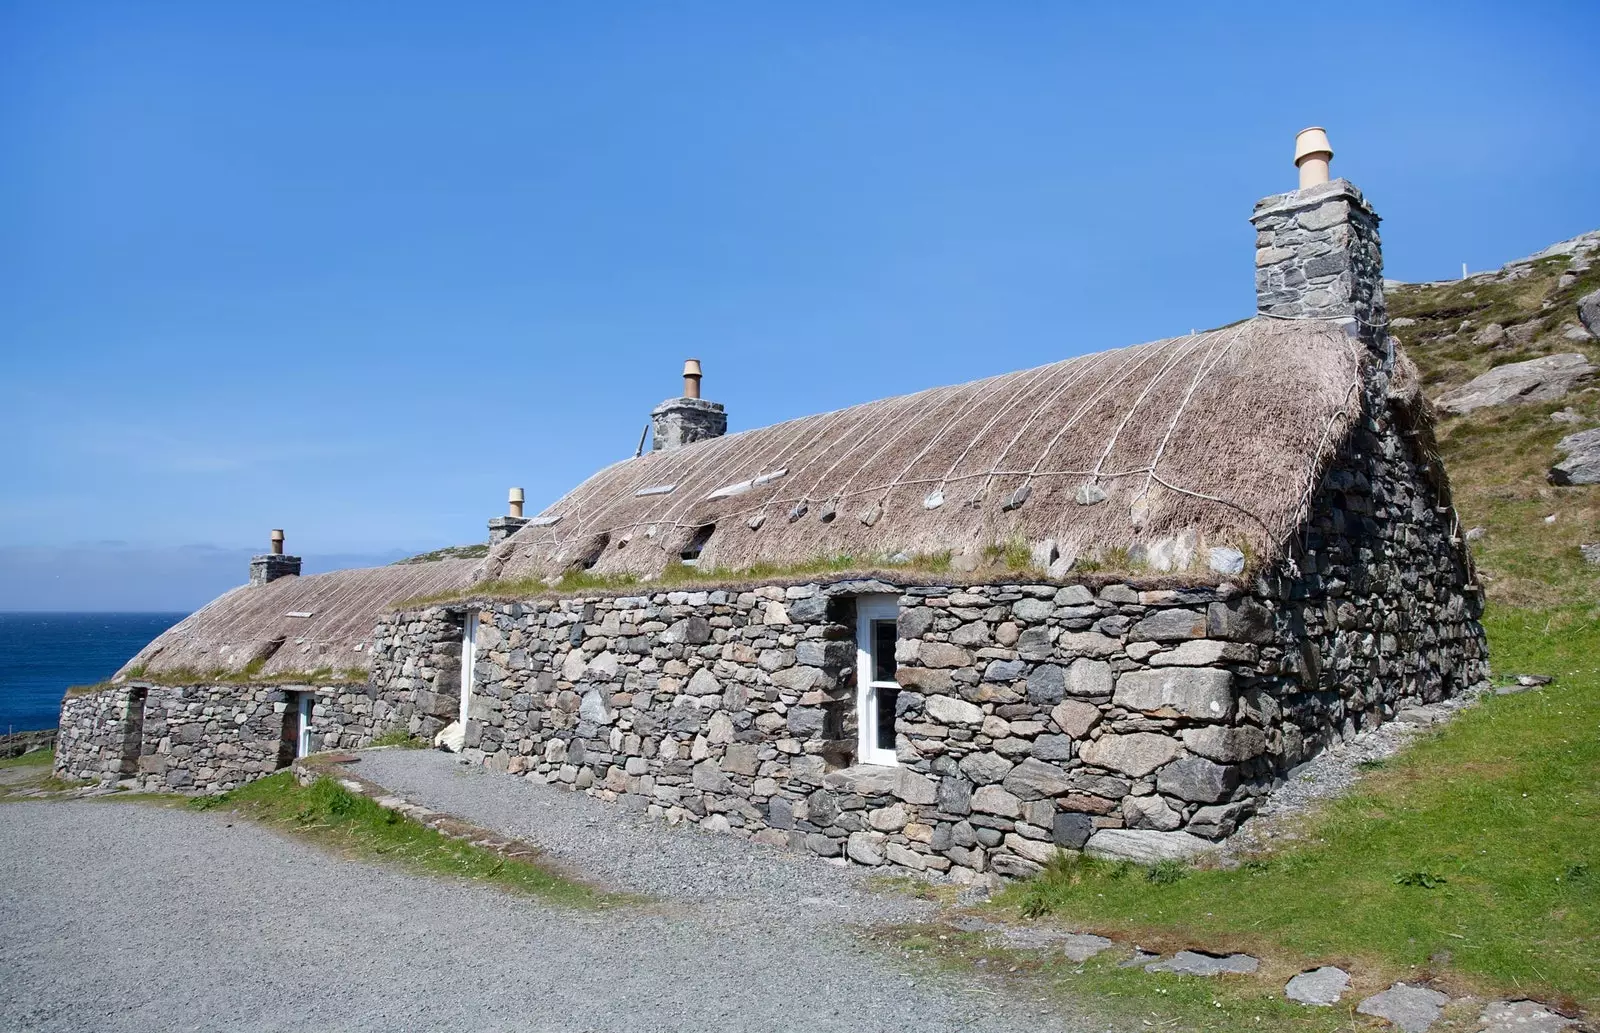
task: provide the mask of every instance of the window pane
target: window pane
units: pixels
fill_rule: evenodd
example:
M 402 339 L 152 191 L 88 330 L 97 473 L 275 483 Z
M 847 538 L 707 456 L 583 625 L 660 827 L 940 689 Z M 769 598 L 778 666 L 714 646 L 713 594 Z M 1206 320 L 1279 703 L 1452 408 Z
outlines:
M 895 649 L 897 634 L 897 626 L 895 620 L 873 621 L 872 629 L 873 681 L 895 681 Z
M 893 750 L 895 746 L 895 719 L 896 703 L 900 690 L 878 686 L 874 691 L 877 707 L 877 748 L 887 750 Z

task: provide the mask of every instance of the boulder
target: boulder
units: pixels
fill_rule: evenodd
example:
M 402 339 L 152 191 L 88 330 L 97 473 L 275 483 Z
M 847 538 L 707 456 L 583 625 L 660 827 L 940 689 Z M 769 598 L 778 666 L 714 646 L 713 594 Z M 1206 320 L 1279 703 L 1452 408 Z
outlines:
M 1055 843 L 1073 849 L 1082 849 L 1095 832 L 1094 820 L 1089 814 L 1075 813 L 1059 813 L 1055 816 L 1052 828 L 1052 838 Z
M 964 757 L 959 763 L 959 770 L 975 783 L 982 785 L 1001 781 L 1012 769 L 1013 763 L 992 752 L 977 752 Z
M 1600 427 L 1565 436 L 1555 446 L 1558 453 L 1566 457 L 1551 467 L 1548 476 L 1550 482 L 1557 485 L 1587 485 L 1600 484 Z
M 1439 398 L 1437 406 L 1450 413 L 1460 415 L 1488 406 L 1548 402 L 1561 398 L 1579 382 L 1594 373 L 1595 368 L 1584 355 L 1576 353 L 1559 353 L 1525 361 L 1498 366 Z
M 1600 289 L 1585 296 L 1578 301 L 1577 306 L 1580 319 L 1585 328 L 1596 337 L 1600 337 Z

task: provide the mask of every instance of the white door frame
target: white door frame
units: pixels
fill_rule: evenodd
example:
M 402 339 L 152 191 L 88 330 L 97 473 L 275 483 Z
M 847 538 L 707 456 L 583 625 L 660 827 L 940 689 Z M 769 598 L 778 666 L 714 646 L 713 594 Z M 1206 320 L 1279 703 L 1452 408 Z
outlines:
M 468 719 L 475 668 L 476 641 L 480 615 L 475 611 L 467 614 L 464 622 L 463 643 L 461 662 L 461 674 L 459 721 L 464 731 Z
M 312 723 L 315 701 L 315 693 L 307 691 L 299 694 L 297 702 L 299 718 L 299 724 L 296 748 L 296 757 L 305 757 L 312 752 L 310 747 Z
M 878 689 L 883 688 L 899 690 L 900 686 L 895 681 L 874 681 L 876 670 L 874 650 L 873 622 L 886 620 L 895 621 L 898 615 L 898 597 L 890 595 L 859 596 L 856 601 L 857 615 L 856 639 L 857 645 L 857 685 L 858 763 L 893 766 L 898 763 L 893 749 L 883 749 L 878 746 Z

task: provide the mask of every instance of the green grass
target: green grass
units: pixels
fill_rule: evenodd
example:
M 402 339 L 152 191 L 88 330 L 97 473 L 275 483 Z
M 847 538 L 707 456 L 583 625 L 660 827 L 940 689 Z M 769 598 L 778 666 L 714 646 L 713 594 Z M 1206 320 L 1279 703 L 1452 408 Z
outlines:
M 1472 548 L 1490 600 L 1507 605 L 1549 608 L 1577 599 L 1600 598 L 1600 569 L 1584 564 L 1577 545 L 1600 540 L 1600 486 L 1557 487 L 1547 484 L 1546 472 L 1556 458 L 1553 445 L 1563 436 L 1600 423 L 1600 393 L 1579 388 L 1556 403 L 1494 406 L 1457 417 L 1442 415 L 1436 433 L 1464 530 L 1479 525 L 1488 533 Z M 1481 280 L 1402 286 L 1387 291 L 1391 315 L 1418 321 L 1393 331 L 1417 366 L 1429 398 L 1435 398 L 1493 367 L 1549 354 L 1579 352 L 1600 363 L 1600 345 L 1564 339 L 1563 327 L 1577 322 L 1576 299 L 1600 287 L 1600 265 L 1589 269 L 1564 289 L 1557 284 L 1571 262 L 1562 256 L 1534 262 L 1528 277 L 1499 283 Z M 1475 344 L 1472 336 L 1490 324 L 1536 326 L 1536 335 L 1519 347 L 1506 342 L 1497 347 Z M 1568 407 L 1589 420 L 1580 424 L 1554 422 L 1549 415 Z
M 1544 611 L 1493 610 L 1488 621 L 1497 671 L 1555 673 L 1558 682 L 1539 691 L 1492 698 L 1368 773 L 1357 790 L 1304 818 L 1297 842 L 1232 870 L 1212 869 L 1152 878 L 1132 865 L 1065 858 L 1042 876 L 1004 892 L 999 904 L 1020 915 L 1053 915 L 1128 941 L 1165 946 L 1244 950 L 1301 965 L 1338 961 L 1391 977 L 1428 975 L 1465 988 L 1600 1007 L 1600 611 L 1584 608 Z
M 428 747 L 428 743 L 424 740 L 412 735 L 403 728 L 396 727 L 388 730 L 373 739 L 370 745 L 374 747 L 399 747 L 409 749 L 424 749 Z
M 566 905 L 587 907 L 610 906 L 623 900 L 578 883 L 532 860 L 512 858 L 451 838 L 349 791 L 330 778 L 320 778 L 308 787 L 298 786 L 291 772 L 282 771 L 225 794 L 189 800 L 187 806 L 197 810 L 229 809 L 292 835 L 354 858 L 392 863 L 416 873 L 459 878 Z
M 0 769 L 10 769 L 44 767 L 48 768 L 53 764 L 54 750 L 37 750 L 32 752 L 8 758 L 0 758 Z
M 1202 1030 L 1206 1033 L 1344 1033 L 1357 1030 L 1371 1033 L 1394 1028 L 1354 1014 L 1354 1007 L 1364 995 L 1382 988 L 1376 984 L 1355 987 L 1338 1005 L 1328 1008 L 1307 1008 L 1284 998 L 1280 987 L 1297 970 L 1286 967 L 1268 967 L 1251 977 L 1228 976 L 1208 978 L 1144 972 L 1141 968 L 1120 968 L 1130 953 L 1125 947 L 1109 950 L 1082 964 L 1065 963 L 1057 952 L 1008 948 L 980 935 L 945 925 L 931 923 L 878 931 L 880 940 L 913 967 L 991 975 L 1010 995 L 1053 1001 L 1060 1011 L 1085 1017 L 1086 1008 L 1106 1017 L 1123 1017 L 1117 1028 Z M 1476 1029 L 1477 1006 L 1455 1006 L 1429 1033 L 1460 1033 Z

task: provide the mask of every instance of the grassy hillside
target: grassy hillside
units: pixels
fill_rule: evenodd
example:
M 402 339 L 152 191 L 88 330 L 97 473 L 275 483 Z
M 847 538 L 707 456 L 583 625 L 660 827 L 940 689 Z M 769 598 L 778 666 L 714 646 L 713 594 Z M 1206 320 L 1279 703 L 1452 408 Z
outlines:
M 1554 403 L 1489 407 L 1459 417 L 1441 416 L 1437 434 L 1464 525 L 1487 530 L 1473 546 L 1490 601 L 1504 605 L 1544 607 L 1600 598 L 1600 569 L 1584 564 L 1577 545 L 1600 541 L 1600 486 L 1558 487 L 1547 484 L 1546 472 L 1555 458 L 1554 443 L 1568 434 L 1600 424 L 1600 380 Z M 1576 299 L 1600 287 L 1600 266 L 1569 276 L 1571 258 L 1558 256 L 1509 265 L 1499 271 L 1448 283 L 1390 285 L 1387 294 L 1397 337 L 1420 370 L 1428 397 L 1435 399 L 1492 367 L 1555 353 L 1582 353 L 1600 365 L 1600 341 L 1570 339 L 1578 323 Z M 1557 422 L 1551 414 L 1568 409 L 1582 417 L 1581 422 Z

